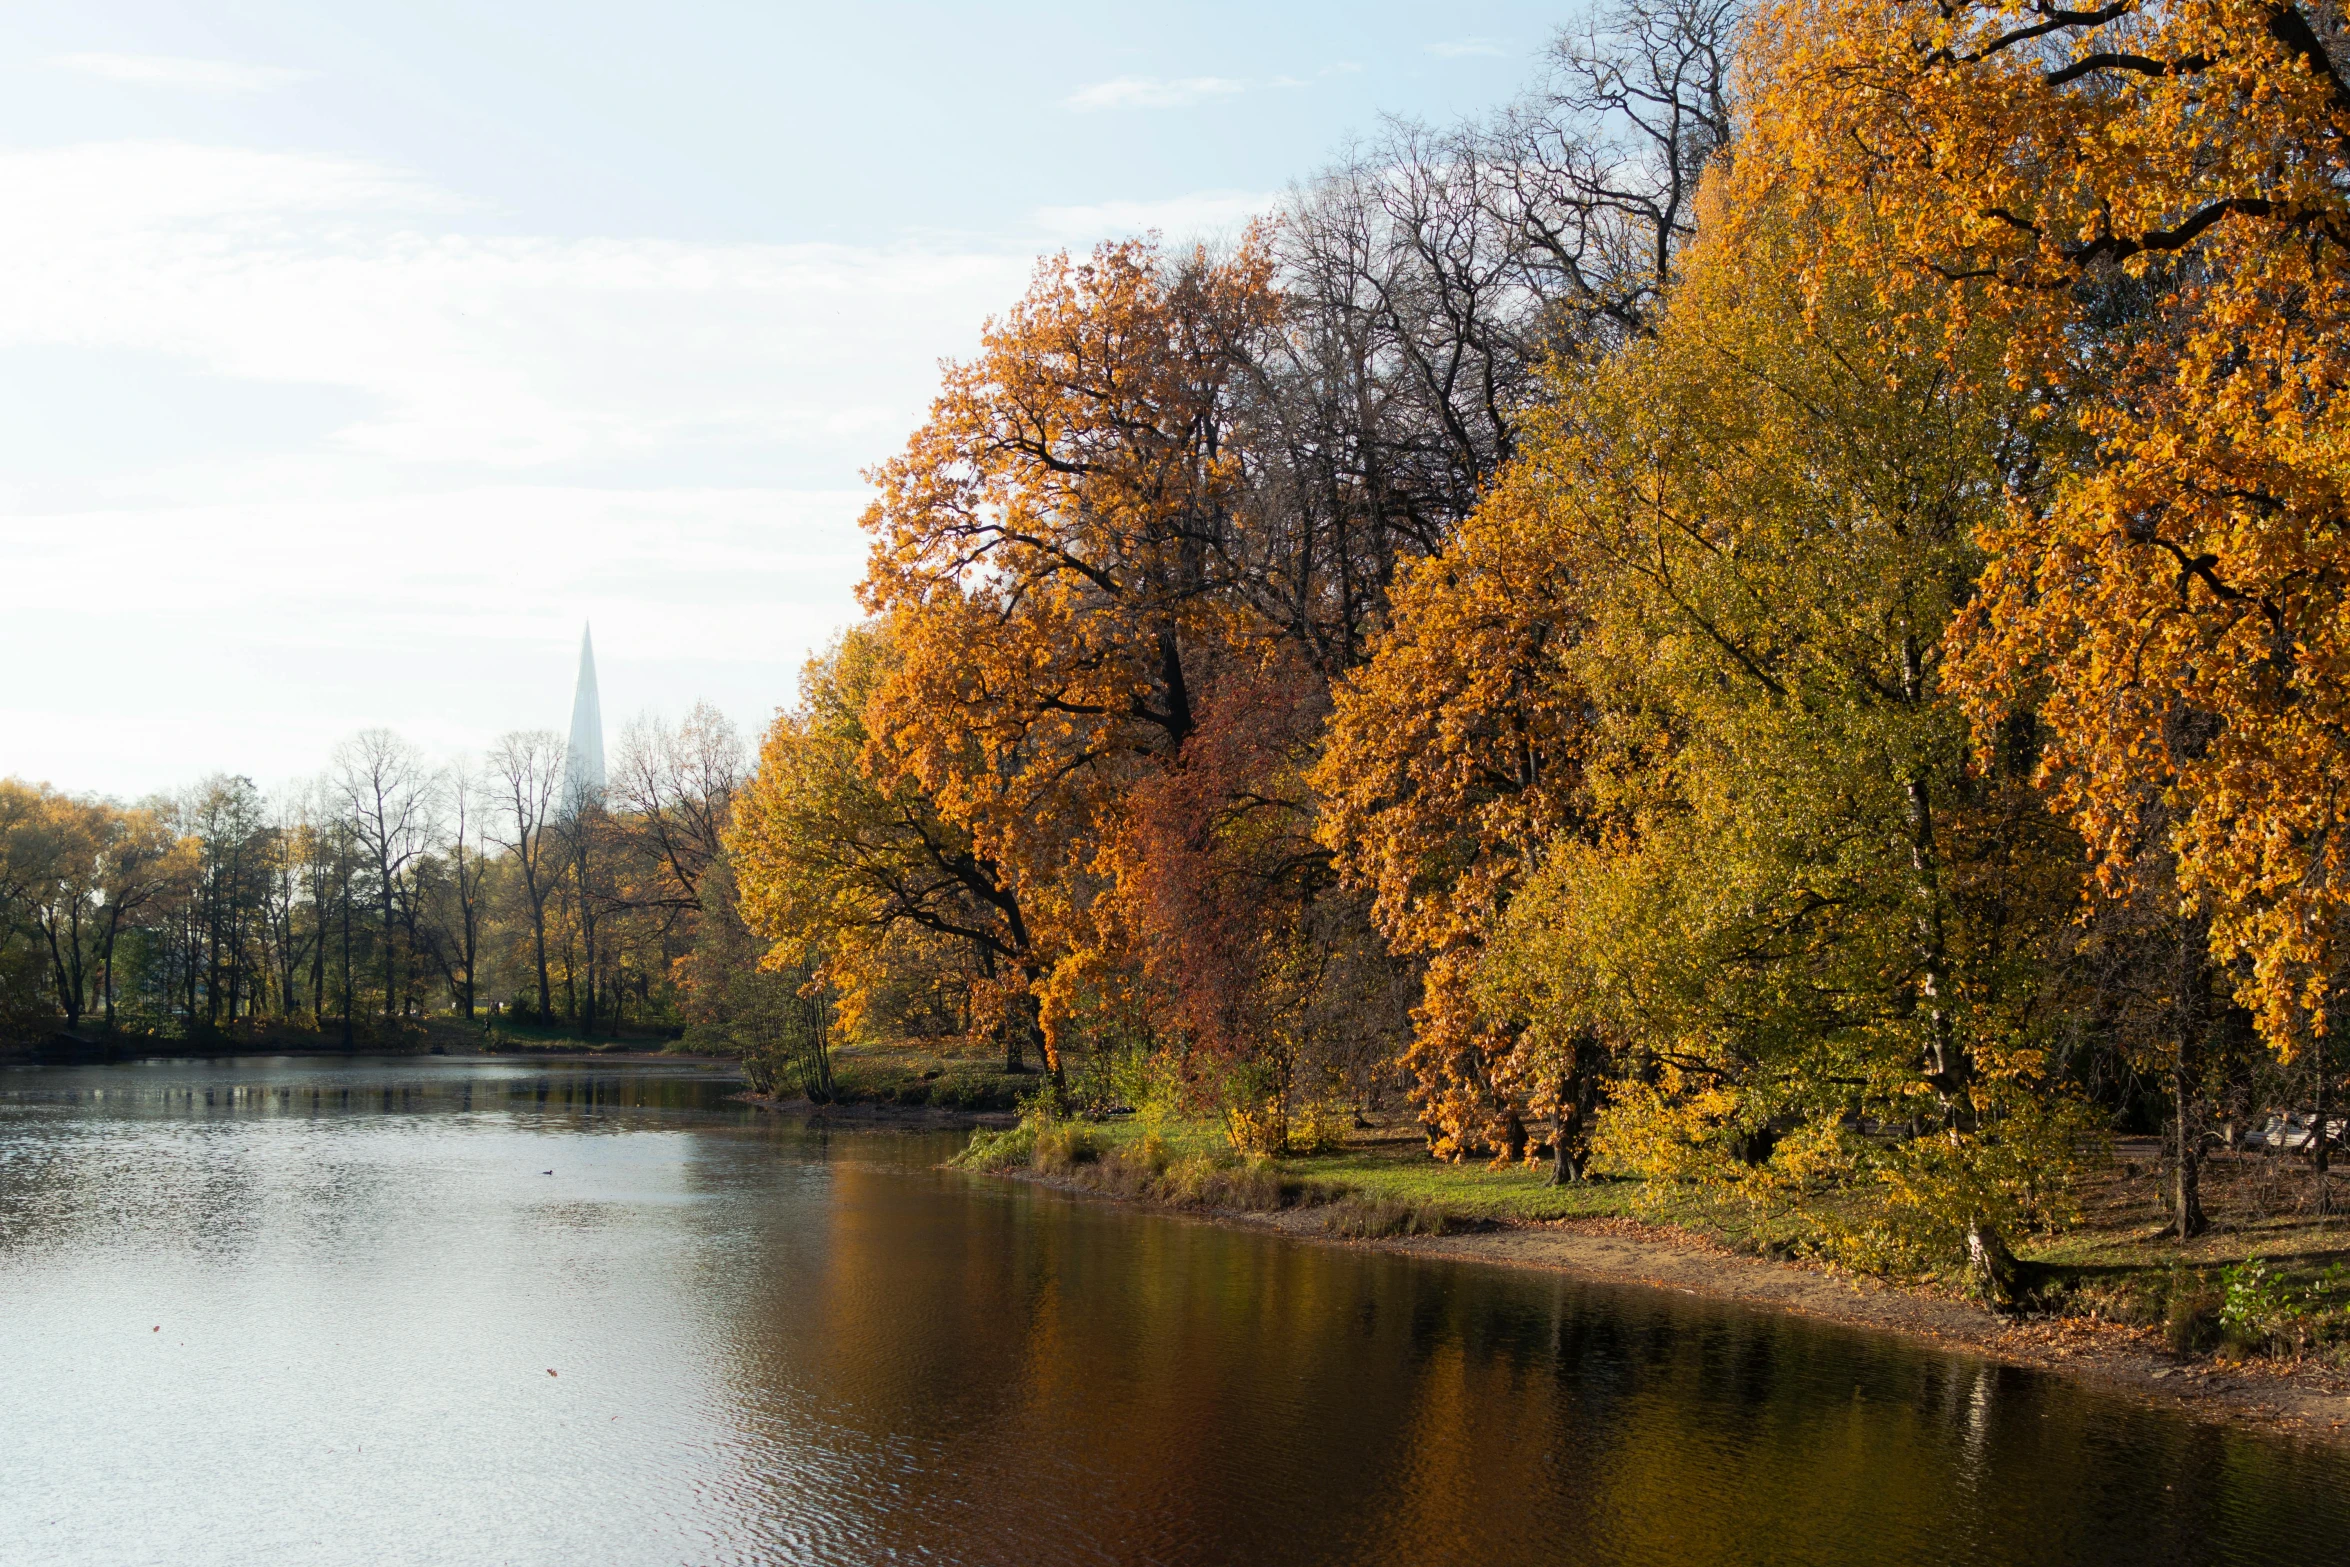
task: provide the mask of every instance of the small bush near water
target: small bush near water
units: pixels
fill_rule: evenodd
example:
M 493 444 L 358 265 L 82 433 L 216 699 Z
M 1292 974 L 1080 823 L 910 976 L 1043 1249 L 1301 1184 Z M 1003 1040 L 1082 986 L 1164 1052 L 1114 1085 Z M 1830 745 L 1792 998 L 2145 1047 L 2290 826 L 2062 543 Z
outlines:
M 2339 1353 L 2350 1340 L 2350 1267 L 2337 1263 L 2313 1276 L 2295 1277 L 2271 1262 L 2249 1257 L 2244 1263 L 2224 1269 L 2219 1280 L 2218 1323 L 2226 1346 L 2236 1352 L 2296 1359 L 2312 1353 Z
M 1041 1172 L 1052 1174 L 1067 1174 L 1080 1166 L 1096 1164 L 1103 1158 L 1100 1142 L 1089 1130 L 1077 1124 L 1064 1122 L 1040 1124 L 1034 1134 L 1029 1160 L 1030 1165 Z
M 976 1129 L 969 1144 L 952 1162 L 957 1166 L 984 1172 L 990 1172 L 1029 1167 L 1035 1147 L 1036 1126 L 1025 1120 L 1015 1126 L 998 1131 Z
M 2312 1356 L 2350 1363 L 2350 1265 L 2336 1263 L 2322 1271 L 2294 1270 L 2274 1259 L 2250 1258 L 2216 1271 L 2174 1266 L 2167 1275 L 2149 1270 L 2056 1280 L 2040 1292 L 2039 1305 L 2069 1314 L 2136 1327 L 2158 1327 L 2165 1349 L 2182 1358 L 2217 1352 L 2223 1359 L 2259 1356 L 2296 1360 Z
M 1459 1227 L 1448 1213 L 1431 1203 L 1385 1199 L 1348 1198 L 1337 1202 L 1322 1221 L 1330 1233 L 1355 1238 L 1379 1238 L 1416 1235 L 1437 1236 Z

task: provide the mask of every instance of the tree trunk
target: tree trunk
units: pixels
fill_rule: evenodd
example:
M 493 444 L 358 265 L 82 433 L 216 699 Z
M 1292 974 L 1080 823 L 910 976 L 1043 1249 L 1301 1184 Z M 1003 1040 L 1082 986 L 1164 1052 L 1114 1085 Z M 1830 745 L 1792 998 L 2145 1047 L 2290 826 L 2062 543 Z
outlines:
M 390 880 L 388 870 L 385 874 L 385 887 L 382 906 L 382 918 L 384 1002 L 384 1013 L 387 1021 L 395 1017 L 395 921 Z
M 475 1019 L 476 1003 L 476 984 L 475 980 L 478 937 L 478 917 L 469 902 L 463 910 L 465 923 L 463 955 L 466 975 L 463 993 L 463 1016 L 469 1024 Z
M 551 1016 L 551 990 L 545 928 L 544 899 L 531 887 L 537 978 L 538 1020 L 543 1026 Z
M 2207 940 L 2202 919 L 2188 918 L 2179 926 L 2175 960 L 2174 1048 L 2172 1070 L 2174 1124 L 2173 1213 L 2178 1240 L 2185 1242 L 2204 1232 L 2209 1225 L 2200 1202 L 2200 1139 L 2194 1122 L 2196 1053 L 2207 1024 L 2208 979 L 2204 961 Z
M 996 1026 L 1004 1052 L 1004 1070 L 1008 1075 L 1026 1072 L 1024 1049 L 1024 1031 L 1016 1023 L 1008 1008 L 1000 1015 Z M 997 964 L 994 952 L 983 946 L 979 949 L 982 977 L 991 983 L 997 976 Z
M 813 1102 L 827 1105 L 838 1097 L 829 1061 L 828 1008 L 822 996 L 795 998 L 800 1009 L 806 1052 L 803 1064 L 803 1079 L 807 1096 Z
M 2325 1040 L 2321 1035 L 2314 1043 L 2314 1122 L 2312 1130 L 2313 1170 L 2313 1209 L 2320 1216 L 2330 1216 L 2333 1211 L 2329 1183 L 2330 1153 L 2326 1137 L 2328 1115 L 2326 1088 Z
M 1555 1091 L 1552 1137 L 1553 1166 L 1550 1185 L 1561 1186 L 1577 1183 L 1582 1177 L 1582 1163 L 1578 1140 L 1580 1136 L 1580 1106 L 1575 1089 L 1574 1072 L 1563 1073 Z
M 2188 1076 L 2182 1061 L 2174 1066 L 2174 1212 L 2177 1237 L 2184 1243 L 2206 1231 L 2208 1222 L 2200 1202 L 2200 1143 L 2192 1123 Z
M 324 975 L 326 971 L 328 935 L 323 916 L 323 887 L 314 887 L 313 909 L 316 925 L 311 967 L 312 1019 L 313 1027 L 323 1030 Z
M 1026 989 L 1013 999 L 1009 1009 L 1008 1030 L 1014 1037 L 1026 1037 L 1035 1040 L 1051 1080 L 1053 1102 L 1056 1110 L 1065 1107 L 1067 1095 L 1064 1068 L 1059 1052 L 1041 1029 L 1040 1004 L 1032 989 Z
M 583 886 L 581 922 L 586 972 L 582 1026 L 584 1035 L 592 1038 L 595 1032 L 598 1012 L 598 984 L 595 922 L 585 909 L 585 892 Z
M 1979 1217 L 1970 1222 L 1967 1235 L 1968 1271 L 1971 1284 L 1980 1297 L 1997 1306 L 2013 1305 L 2017 1296 L 2018 1265 L 1994 1223 Z
M 60 945 L 55 922 L 51 921 L 45 929 L 53 960 L 55 985 L 60 1005 L 66 1016 L 67 1032 L 77 1031 L 83 1009 L 78 958 L 70 968 Z
M 352 911 L 349 880 L 347 873 L 342 880 L 341 913 L 342 961 L 342 996 L 341 1041 L 346 1051 L 354 1046 L 354 1007 Z

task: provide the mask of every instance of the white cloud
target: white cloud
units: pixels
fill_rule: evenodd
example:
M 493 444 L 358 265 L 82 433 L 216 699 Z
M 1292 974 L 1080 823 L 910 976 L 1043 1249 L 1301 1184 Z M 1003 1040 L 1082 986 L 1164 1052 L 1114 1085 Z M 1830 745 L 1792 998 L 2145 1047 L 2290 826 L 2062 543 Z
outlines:
M 94 236 L 201 222 L 218 227 L 265 218 L 292 220 L 330 214 L 427 216 L 463 211 L 466 205 L 401 171 L 352 159 L 263 152 L 162 141 L 123 141 L 0 151 L 0 233 L 69 246 Z
M 52 63 L 58 67 L 119 82 L 232 93 L 251 93 L 271 90 L 309 79 L 313 73 L 280 67 L 239 62 L 164 56 L 87 52 L 58 56 Z
M 1508 51 L 1496 40 L 1481 35 L 1434 43 L 1426 46 L 1426 52 L 1440 58 L 1457 58 L 1482 56 L 1505 57 Z
M 272 778 L 318 766 L 338 736 L 384 722 L 439 748 L 478 746 L 503 728 L 561 722 L 579 619 L 593 616 L 613 715 L 710 696 L 748 724 L 790 697 L 801 658 L 849 616 L 862 559 L 856 467 L 892 452 L 934 395 L 939 354 L 961 352 L 1026 283 L 1034 240 L 892 248 L 588 239 L 466 232 L 477 211 L 399 170 L 342 160 L 163 142 L 0 151 L 0 351 L 24 364 L 123 377 L 140 393 L 212 399 L 235 428 L 175 442 L 171 411 L 152 400 L 74 424 L 68 453 L 34 448 L 0 489 L 0 545 L 10 613 L 0 617 L 0 664 L 34 670 L 74 647 L 75 679 L 21 683 L 0 699 L 0 772 L 49 777 L 64 786 L 137 793 L 224 766 Z M 0 450 L 39 437 L 0 430 Z
M 525 468 L 621 460 L 685 446 L 804 444 L 884 449 L 925 404 L 940 349 L 972 340 L 982 319 L 1018 293 L 1029 259 L 1013 252 L 554 239 L 450 233 L 446 220 L 462 206 L 398 172 L 351 161 L 135 142 L 0 154 L 0 346 L 59 345 L 165 353 L 220 376 L 348 389 L 373 405 L 332 437 L 335 449 L 398 462 Z
M 21 413 L 71 404 L 59 441 L 15 420 L 0 424 L 0 667 L 49 671 L 72 648 L 73 679 L 21 681 L 0 695 L 0 772 L 131 794 L 228 768 L 271 781 L 318 767 L 341 735 L 380 722 L 441 750 L 476 749 L 505 728 L 562 723 L 580 619 L 593 617 L 610 715 L 714 699 L 748 727 L 789 698 L 804 656 L 856 613 L 851 589 L 863 566 L 858 467 L 893 452 L 934 395 L 939 355 L 961 353 L 1027 283 L 1034 249 L 1156 228 L 1178 239 L 1234 228 L 1274 199 L 1243 190 L 1040 209 L 1014 239 L 943 236 L 897 247 L 724 244 L 477 232 L 484 213 L 402 170 L 359 161 L 155 141 L 0 151 L 0 349 Z
M 1125 76 L 1084 87 L 1066 99 L 1068 107 L 1081 111 L 1150 108 L 1178 108 L 1241 94 L 1250 84 L 1243 80 L 1223 77 L 1194 77 L 1171 79 Z

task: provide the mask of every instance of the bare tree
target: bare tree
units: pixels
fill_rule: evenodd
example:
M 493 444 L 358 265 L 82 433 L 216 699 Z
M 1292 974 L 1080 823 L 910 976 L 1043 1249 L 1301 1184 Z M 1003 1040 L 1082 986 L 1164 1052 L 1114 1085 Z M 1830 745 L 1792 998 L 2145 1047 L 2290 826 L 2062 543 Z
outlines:
M 645 854 L 659 869 L 638 902 L 687 910 L 701 907 L 700 883 L 707 870 L 723 853 L 722 836 L 730 819 L 734 797 L 747 771 L 745 746 L 731 721 L 709 703 L 697 703 L 674 731 L 649 716 L 632 722 L 624 731 L 611 794 Z
M 449 837 L 445 865 L 436 865 L 437 919 L 427 927 L 426 939 L 463 1016 L 470 1022 L 476 1017 L 478 962 L 483 916 L 483 892 L 490 862 L 483 846 L 486 838 L 488 790 L 470 758 L 453 763 L 444 776 L 444 799 L 448 814 Z
M 1737 0 L 1629 0 L 1559 34 L 1549 50 L 1549 74 L 1542 86 L 1503 114 L 1483 136 L 1484 160 L 1494 172 L 1487 196 L 1496 217 L 1516 228 L 1530 287 L 1559 314 L 1558 335 L 1572 348 L 1603 346 L 1646 331 L 1681 249 L 1695 233 L 1693 202 L 1705 168 L 1730 144 L 1730 75 L 1742 8 Z
M 1276 239 L 1288 319 L 1259 347 L 1246 447 L 1254 453 L 1252 510 L 1239 579 L 1259 608 L 1293 635 L 1315 667 L 1330 674 L 1358 660 L 1399 560 L 1437 553 L 1516 450 L 1525 413 L 1541 397 L 1544 366 L 1602 353 L 1646 331 L 1694 228 L 1693 201 L 1704 171 L 1730 138 L 1729 76 L 1739 22 L 1737 0 L 1630 0 L 1554 40 L 1541 86 L 1498 116 L 1441 130 L 1399 120 L 1290 193 Z
M 533 935 L 539 1016 L 542 1020 L 552 1014 L 546 932 L 548 899 L 559 870 L 546 859 L 545 834 L 552 825 L 564 767 L 564 743 L 552 730 L 514 731 L 501 737 L 490 754 L 490 764 L 500 796 L 498 808 L 510 835 L 495 840 L 511 854 L 523 893 Z
M 375 873 L 381 925 L 385 1017 L 394 1017 L 401 1005 L 398 952 L 405 875 L 417 858 L 429 849 L 434 834 L 437 781 L 415 746 L 388 730 L 369 729 L 349 739 L 336 749 L 335 778 L 343 807 Z

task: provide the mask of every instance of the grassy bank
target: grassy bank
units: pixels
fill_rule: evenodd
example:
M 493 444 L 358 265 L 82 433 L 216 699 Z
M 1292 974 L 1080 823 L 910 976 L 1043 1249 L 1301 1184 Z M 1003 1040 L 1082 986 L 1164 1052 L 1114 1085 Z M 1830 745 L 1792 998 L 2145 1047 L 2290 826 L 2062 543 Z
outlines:
M 2157 1147 L 2124 1140 L 2110 1165 L 2091 1172 L 2083 1192 L 2083 1223 L 2061 1232 L 2023 1238 L 2027 1314 L 2112 1327 L 2183 1361 L 2283 1363 L 2331 1373 L 2350 1372 L 2350 1220 L 2321 1212 L 2311 1170 L 2303 1161 L 2252 1154 L 2220 1155 L 2207 1168 L 2204 1198 L 2212 1229 L 2185 1246 L 2168 1233 Z M 1832 1259 L 1807 1255 L 1792 1233 L 1743 1207 L 1626 1178 L 1599 1178 L 1562 1187 L 1549 1184 L 1547 1169 L 1433 1162 L 1418 1136 L 1398 1127 L 1361 1129 L 1333 1151 L 1268 1160 L 1237 1157 L 1213 1123 L 1052 1122 L 1032 1118 L 1006 1131 L 978 1133 L 958 1162 L 974 1170 L 1030 1172 L 1081 1190 L 1199 1210 L 1290 1214 L 1331 1234 L 1372 1238 L 1621 1219 L 1678 1231 L 1693 1241 L 1754 1257 L 1834 1266 Z M 1961 1287 L 1956 1275 L 1882 1281 L 1926 1295 L 1951 1296 Z M 2337 1204 L 2350 1208 L 2350 1182 L 2336 1177 Z
M 977 1133 L 960 1162 L 969 1168 L 993 1171 L 1028 1169 L 1086 1189 L 1176 1206 L 1256 1212 L 1315 1208 L 1331 1233 L 1361 1236 L 1447 1233 L 1465 1229 L 1630 1214 L 1638 1183 L 1602 1179 L 1564 1187 L 1552 1186 L 1545 1170 L 1440 1164 L 1430 1160 L 1418 1134 L 1372 1127 L 1335 1150 L 1271 1160 L 1238 1157 L 1214 1124 L 1173 1122 L 1145 1125 L 1127 1117 L 1099 1123 L 1030 1120 L 1006 1131 Z
M 831 1049 L 831 1065 L 835 1102 L 848 1105 L 931 1109 L 964 1112 L 1013 1110 L 1037 1089 L 1042 1077 L 1034 1072 L 1008 1073 L 999 1056 L 935 1050 L 909 1044 L 873 1045 L 844 1044 Z M 789 1078 L 777 1088 L 778 1097 L 789 1097 L 799 1084 Z

